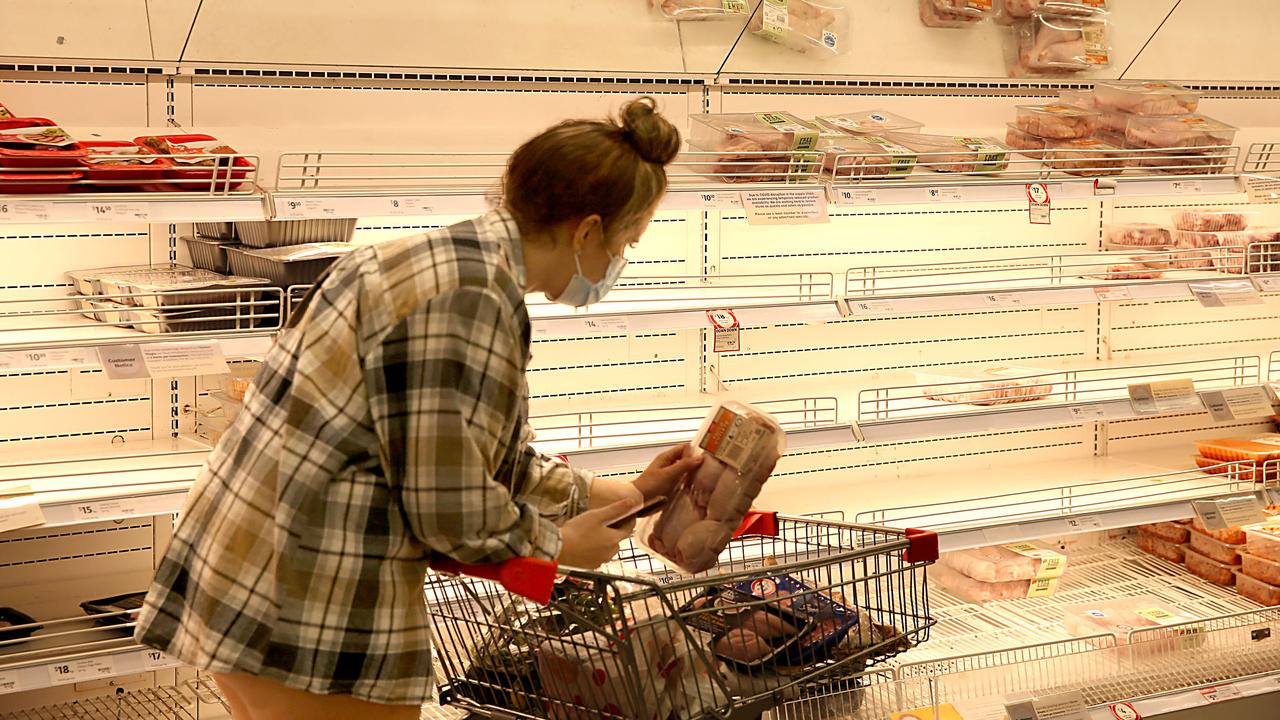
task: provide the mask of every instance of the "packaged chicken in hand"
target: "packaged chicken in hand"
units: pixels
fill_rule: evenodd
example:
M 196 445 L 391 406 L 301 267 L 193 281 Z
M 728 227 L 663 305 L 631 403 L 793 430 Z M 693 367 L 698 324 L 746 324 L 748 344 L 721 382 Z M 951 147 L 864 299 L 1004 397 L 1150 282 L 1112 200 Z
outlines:
M 728 182 L 793 182 L 813 178 L 818 172 L 820 158 L 816 151 L 820 133 L 816 127 L 788 113 L 782 112 L 767 112 L 752 114 L 691 115 L 690 148 L 696 151 L 720 154 L 700 171 Z
M 712 409 L 691 444 L 697 453 L 705 453 L 705 459 L 697 471 L 678 488 L 664 510 L 654 518 L 642 520 L 636 535 L 644 546 L 689 573 L 698 573 L 712 568 L 742 522 L 785 448 L 785 433 L 772 417 L 749 405 L 726 400 Z
M 775 42 L 798 52 L 815 52 L 832 55 L 844 53 L 849 47 L 849 11 L 844 0 L 763 0 L 761 8 L 751 16 L 747 29 L 756 36 Z
M 1086 15 L 1039 10 L 1032 14 L 1032 19 L 1014 24 L 1007 56 L 1010 75 L 1016 77 L 1032 75 L 1065 75 L 1099 69 L 1110 64 L 1110 52 L 1107 21 L 1104 14 Z
M 759 2 L 759 0 L 650 0 L 653 7 L 662 15 L 670 19 L 682 21 L 691 20 L 706 20 L 745 19 Z

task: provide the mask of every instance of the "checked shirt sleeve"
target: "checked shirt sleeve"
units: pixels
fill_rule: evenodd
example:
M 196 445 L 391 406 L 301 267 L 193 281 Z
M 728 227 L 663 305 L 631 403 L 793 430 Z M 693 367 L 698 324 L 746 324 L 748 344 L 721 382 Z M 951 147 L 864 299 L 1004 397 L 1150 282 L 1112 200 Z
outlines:
M 441 293 L 394 326 L 366 359 L 366 372 L 383 468 L 399 494 L 409 523 L 416 537 L 434 551 L 466 563 L 494 563 L 519 555 L 555 559 L 561 547 L 559 529 L 535 505 L 515 497 L 495 476 L 504 444 L 511 441 L 511 419 L 522 409 L 523 376 L 519 360 L 524 355 L 500 297 L 488 288 L 465 286 Z
M 589 471 L 573 468 L 560 460 L 540 453 L 529 445 L 535 434 L 526 421 L 522 434 L 521 460 L 523 481 L 518 494 L 519 499 L 532 505 L 545 517 L 560 521 L 581 513 L 587 510 L 593 476 Z

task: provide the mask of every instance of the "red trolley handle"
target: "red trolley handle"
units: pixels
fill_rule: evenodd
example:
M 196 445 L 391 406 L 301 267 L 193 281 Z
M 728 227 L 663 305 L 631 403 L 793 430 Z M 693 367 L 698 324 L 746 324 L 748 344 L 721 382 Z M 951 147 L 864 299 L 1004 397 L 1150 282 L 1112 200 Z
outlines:
M 432 559 L 430 567 L 434 571 L 455 575 L 479 578 L 497 582 L 509 591 L 544 606 L 550 603 L 555 580 L 558 573 L 558 564 L 553 561 L 534 558 L 515 558 L 494 564 L 465 564 L 444 556 Z

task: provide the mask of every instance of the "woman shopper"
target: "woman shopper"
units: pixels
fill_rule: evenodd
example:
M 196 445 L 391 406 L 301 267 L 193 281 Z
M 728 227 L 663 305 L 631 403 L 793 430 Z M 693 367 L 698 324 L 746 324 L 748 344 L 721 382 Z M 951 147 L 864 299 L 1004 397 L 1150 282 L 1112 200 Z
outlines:
M 671 489 L 699 463 L 682 446 L 664 452 L 631 484 L 594 477 L 539 454 L 528 445 L 526 369 L 530 358 L 530 327 L 524 297 L 537 291 L 558 302 L 579 307 L 600 300 L 622 272 L 625 252 L 639 240 L 667 186 L 665 167 L 680 150 L 679 132 L 657 112 L 651 97 L 625 104 L 618 120 L 561 122 L 525 143 L 512 156 L 504 176 L 502 206 L 479 218 L 425 234 L 358 249 L 336 264 L 309 295 L 267 356 L 242 412 L 214 451 L 192 490 L 138 619 L 136 640 L 213 674 L 237 720 L 353 718 L 416 718 L 432 687 L 430 628 L 422 589 L 433 554 L 468 563 L 492 563 L 523 555 L 557 560 L 568 567 L 594 568 L 611 558 L 631 528 L 611 529 L 607 523 Z

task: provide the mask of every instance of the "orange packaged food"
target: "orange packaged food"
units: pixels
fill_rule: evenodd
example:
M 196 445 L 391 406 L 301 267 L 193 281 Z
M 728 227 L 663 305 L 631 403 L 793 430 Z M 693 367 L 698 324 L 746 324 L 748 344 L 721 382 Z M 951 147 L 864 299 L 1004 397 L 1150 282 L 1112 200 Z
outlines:
M 1185 561 L 1187 569 L 1199 577 L 1214 584 L 1225 586 L 1234 586 L 1236 578 L 1236 574 L 1241 566 L 1221 563 L 1198 553 L 1193 550 L 1187 549 L 1185 553 Z
M 1280 562 L 1245 552 L 1242 556 L 1242 570 L 1243 574 L 1255 579 L 1263 581 L 1272 585 L 1280 585 Z
M 1174 522 L 1160 522 L 1151 524 L 1140 525 L 1136 526 L 1140 532 L 1144 532 L 1171 543 L 1183 544 L 1189 541 L 1190 531 L 1187 526 Z
M 1186 545 L 1168 541 L 1140 529 L 1138 533 L 1137 544 L 1140 549 L 1148 553 L 1176 563 L 1184 563 Z
M 1236 588 L 1238 593 L 1242 596 L 1267 607 L 1280 605 L 1280 587 L 1241 573 L 1237 577 Z
M 1274 561 L 1280 562 L 1280 523 L 1274 520 L 1270 522 L 1250 526 L 1244 529 L 1247 539 L 1247 550 L 1250 554 Z
M 1207 458 L 1222 461 L 1238 461 L 1265 462 L 1273 460 L 1280 460 L 1280 433 L 1262 433 L 1253 435 L 1222 438 L 1196 442 L 1200 455 Z
M 1245 549 L 1245 544 L 1228 544 L 1200 531 L 1191 532 L 1190 541 L 1190 547 L 1196 552 L 1218 562 L 1230 565 L 1239 565 L 1241 561 L 1241 552 Z
M 1219 530 L 1208 530 L 1199 517 L 1195 517 L 1192 523 L 1193 528 L 1200 533 L 1208 535 L 1224 543 L 1235 545 L 1244 544 L 1247 540 L 1246 532 L 1241 528 L 1237 527 L 1231 527 Z

